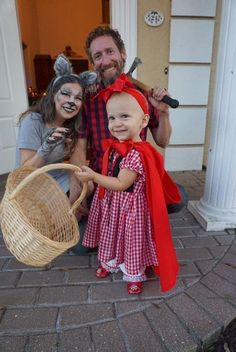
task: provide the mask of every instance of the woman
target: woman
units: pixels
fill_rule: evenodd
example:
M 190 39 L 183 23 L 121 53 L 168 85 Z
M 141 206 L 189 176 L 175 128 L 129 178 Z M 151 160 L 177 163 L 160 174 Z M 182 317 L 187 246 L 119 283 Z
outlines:
M 84 89 L 95 82 L 97 76 L 94 72 L 86 71 L 79 75 L 74 74 L 69 60 L 63 55 L 59 55 L 55 63 L 54 68 L 57 76 L 50 82 L 45 96 L 44 96 L 20 116 L 16 155 L 16 167 L 25 165 L 32 166 L 36 168 L 52 163 L 59 163 L 69 159 L 74 147 L 76 143 L 80 112 L 82 104 Z M 53 170 L 50 173 L 59 184 L 66 194 L 69 190 L 69 175 L 67 171 L 63 170 Z

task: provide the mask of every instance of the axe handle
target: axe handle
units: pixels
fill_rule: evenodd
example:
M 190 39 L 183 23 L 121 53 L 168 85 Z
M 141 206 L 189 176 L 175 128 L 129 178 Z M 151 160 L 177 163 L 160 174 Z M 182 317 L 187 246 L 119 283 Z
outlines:
M 129 77 L 132 83 L 134 83 L 137 87 L 146 92 L 150 91 L 152 88 L 140 81 L 134 78 L 130 75 L 129 76 Z
M 165 95 L 162 99 L 162 101 L 168 105 L 173 108 L 177 108 L 179 105 L 179 101 L 170 97 L 167 95 Z M 135 79 L 130 75 L 129 76 L 130 79 L 137 87 L 146 92 L 150 91 L 152 88 L 140 81 Z

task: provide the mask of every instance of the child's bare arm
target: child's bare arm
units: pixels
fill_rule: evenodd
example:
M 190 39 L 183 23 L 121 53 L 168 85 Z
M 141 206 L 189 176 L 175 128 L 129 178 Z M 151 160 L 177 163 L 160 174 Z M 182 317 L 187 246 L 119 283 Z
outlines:
M 86 166 L 82 166 L 82 172 L 76 172 L 76 176 L 78 177 L 80 181 L 85 182 L 91 180 L 94 182 L 107 189 L 117 191 L 124 191 L 127 189 L 133 184 L 137 177 L 137 173 L 135 171 L 128 169 L 121 169 L 117 177 L 105 176 L 95 172 L 90 168 Z

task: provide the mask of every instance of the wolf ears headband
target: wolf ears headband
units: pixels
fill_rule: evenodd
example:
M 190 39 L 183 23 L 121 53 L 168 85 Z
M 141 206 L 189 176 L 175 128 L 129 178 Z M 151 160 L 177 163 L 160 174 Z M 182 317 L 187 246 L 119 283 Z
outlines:
M 53 87 L 57 81 L 64 76 L 72 76 L 77 77 L 79 83 L 83 89 L 97 82 L 97 76 L 96 72 L 92 71 L 85 71 L 83 72 L 78 75 L 74 73 L 73 72 L 73 67 L 71 63 L 68 58 L 64 55 L 60 54 L 57 58 L 53 67 L 56 75 L 56 77 L 53 82 Z

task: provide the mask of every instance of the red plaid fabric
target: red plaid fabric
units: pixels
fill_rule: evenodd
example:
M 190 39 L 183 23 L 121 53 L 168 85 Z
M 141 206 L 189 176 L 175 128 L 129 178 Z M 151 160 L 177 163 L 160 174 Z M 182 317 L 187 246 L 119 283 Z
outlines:
M 105 197 L 101 200 L 98 199 L 99 185 L 97 188 L 91 208 L 87 227 L 84 236 L 83 245 L 90 247 L 94 247 L 99 246 L 98 255 L 98 259 L 102 262 L 106 263 L 112 259 L 116 259 L 117 267 L 124 262 L 126 270 L 129 275 L 138 275 L 143 267 L 152 266 L 158 264 L 156 253 L 155 244 L 153 240 L 151 220 L 145 193 L 145 174 L 139 152 L 133 149 L 123 159 L 120 164 L 120 168 L 126 168 L 137 172 L 138 176 L 134 184 L 133 192 L 119 192 L 106 190 Z M 112 170 L 119 154 L 115 152 L 111 168 L 108 175 L 112 175 Z
M 90 158 L 90 165 L 94 171 L 100 172 L 102 167 L 102 159 L 103 155 L 102 142 L 103 139 L 112 138 L 108 129 L 108 122 L 105 103 L 102 98 L 98 97 L 95 98 L 88 93 L 85 98 L 84 104 L 78 137 L 87 139 L 89 144 L 91 153 Z M 154 129 L 158 127 L 158 123 L 159 117 L 153 107 L 149 102 L 149 112 L 150 118 L 148 126 L 150 130 Z M 146 141 L 147 131 L 147 127 L 141 131 L 141 139 Z M 147 93 L 143 92 L 142 93 L 147 97 Z M 103 88 L 101 86 L 100 90 Z

